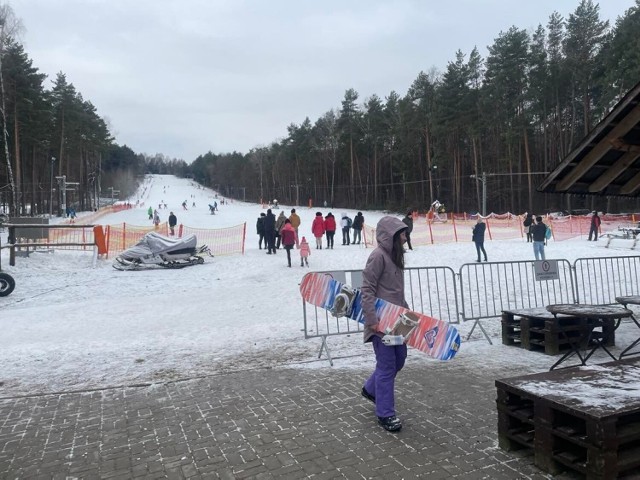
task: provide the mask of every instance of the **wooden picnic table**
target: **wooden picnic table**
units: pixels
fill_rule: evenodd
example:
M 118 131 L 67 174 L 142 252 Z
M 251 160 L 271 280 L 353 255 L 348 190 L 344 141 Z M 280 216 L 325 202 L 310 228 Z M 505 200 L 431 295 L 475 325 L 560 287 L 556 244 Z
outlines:
M 552 315 L 567 315 L 587 319 L 578 331 L 578 335 L 570 337 L 565 334 L 565 337 L 569 343 L 571 350 L 561 357 L 549 370 L 553 370 L 575 354 L 580 360 L 580 365 L 585 365 L 590 357 L 600 348 L 604 351 L 614 360 L 618 360 L 609 350 L 606 345 L 612 332 L 619 327 L 622 318 L 629 318 L 633 316 L 633 312 L 621 305 L 562 304 L 556 304 L 545 307 Z M 582 349 L 589 350 L 584 356 L 581 352 Z M 613 323 L 613 330 L 608 328 Z M 598 327 L 601 332 L 594 332 Z
M 622 351 L 619 357 L 621 359 L 626 356 L 636 355 L 640 354 L 640 351 L 632 352 L 633 348 L 640 344 L 640 323 L 633 313 L 630 317 L 635 324 L 639 330 L 639 334 L 637 339 L 630 345 Z M 626 308 L 628 304 L 629 305 L 640 305 L 640 295 L 634 295 L 632 296 L 622 296 L 616 297 L 616 301 Z

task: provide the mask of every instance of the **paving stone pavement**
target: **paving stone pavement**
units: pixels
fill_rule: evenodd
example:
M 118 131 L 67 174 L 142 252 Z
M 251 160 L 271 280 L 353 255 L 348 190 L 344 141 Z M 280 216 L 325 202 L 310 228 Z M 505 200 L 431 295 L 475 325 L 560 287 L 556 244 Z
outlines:
M 155 385 L 4 399 L 0 400 L 0 479 L 271 479 L 331 478 L 372 479 L 535 479 L 551 478 L 534 466 L 532 456 L 498 449 L 495 379 L 495 373 L 472 374 L 466 369 L 446 368 L 434 361 L 434 368 L 408 363 L 396 381 L 396 407 L 404 426 L 399 434 L 388 433 L 376 424 L 373 405 L 360 396 L 361 385 L 369 371 L 326 367 L 253 370 Z M 577 478 L 563 473 L 555 479 Z

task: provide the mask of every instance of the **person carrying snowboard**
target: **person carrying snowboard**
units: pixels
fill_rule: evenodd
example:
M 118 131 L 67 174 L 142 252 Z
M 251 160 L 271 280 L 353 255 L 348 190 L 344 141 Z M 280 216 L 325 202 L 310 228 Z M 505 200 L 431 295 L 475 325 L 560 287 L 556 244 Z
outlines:
M 404 366 L 407 354 L 407 346 L 403 343 L 399 345 L 386 345 L 383 341 L 384 333 L 378 330 L 378 319 L 375 306 L 377 297 L 394 304 L 408 308 L 404 293 L 404 259 L 407 225 L 395 217 L 385 216 L 377 223 L 376 238 L 378 245 L 369 257 L 362 273 L 362 307 L 364 315 L 364 342 L 373 344 L 376 360 L 375 370 L 365 382 L 361 392 L 363 397 L 375 403 L 375 411 L 379 423 L 386 431 L 397 432 L 402 428 L 401 421 L 397 418 L 395 410 L 394 391 L 395 376 Z

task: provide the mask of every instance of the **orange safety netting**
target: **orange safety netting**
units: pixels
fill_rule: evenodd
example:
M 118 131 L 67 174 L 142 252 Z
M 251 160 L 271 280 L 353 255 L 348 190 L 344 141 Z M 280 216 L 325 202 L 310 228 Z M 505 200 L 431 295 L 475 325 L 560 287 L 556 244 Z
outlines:
M 231 227 L 215 229 L 204 229 L 196 228 L 180 225 L 179 228 L 181 235 L 196 234 L 199 245 L 206 244 L 214 255 L 244 254 L 244 247 L 246 232 L 246 223 Z
M 471 241 L 471 232 L 477 221 L 477 215 L 442 213 L 436 216 L 419 214 L 413 214 L 414 222 L 411 237 L 411 245 L 426 245 L 430 244 Z M 491 214 L 484 218 L 487 228 L 485 240 L 501 240 L 521 238 L 526 238 L 526 233 L 523 224 L 526 215 L 516 215 L 509 213 L 503 214 Z M 551 227 L 554 241 L 560 241 L 581 236 L 587 236 L 590 229 L 591 215 L 583 216 L 573 216 L 553 217 L 546 215 L 543 222 Z M 601 215 L 600 234 L 637 223 L 637 214 Z M 375 231 L 375 226 L 364 225 L 363 230 L 366 246 L 376 246 Z
M 124 223 L 115 225 L 107 225 L 105 230 L 105 235 L 108 255 L 116 255 L 137 243 L 145 235 L 153 230 L 163 235 L 167 235 L 167 231 L 168 227 L 166 222 L 160 224 L 156 229 L 154 226 L 139 226 L 129 225 Z
M 232 227 L 216 229 L 202 229 L 179 225 L 175 229 L 176 234 L 175 238 L 180 238 L 186 235 L 195 234 L 199 245 L 207 245 L 214 255 L 220 255 L 243 254 L 246 228 L 246 223 Z M 153 230 L 165 236 L 170 236 L 167 222 L 162 222 L 157 227 L 151 226 L 137 226 L 126 224 L 110 225 L 106 226 L 106 239 L 108 254 L 116 255 L 134 245 L 145 235 Z
M 47 230 L 47 242 L 56 246 L 57 249 L 91 249 L 91 246 L 80 246 L 58 245 L 63 243 L 88 244 L 95 244 L 94 233 L 93 227 L 80 225 L 73 228 L 61 228 L 49 227 Z

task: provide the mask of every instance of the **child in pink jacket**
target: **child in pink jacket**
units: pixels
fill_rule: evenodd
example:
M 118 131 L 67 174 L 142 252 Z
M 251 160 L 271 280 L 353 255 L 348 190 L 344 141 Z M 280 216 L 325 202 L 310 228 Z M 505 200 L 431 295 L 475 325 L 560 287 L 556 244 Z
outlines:
M 310 247 L 304 236 L 303 236 L 299 246 L 300 252 L 301 263 L 301 267 L 305 265 L 305 263 L 307 267 L 309 267 L 308 258 L 311 254 Z

